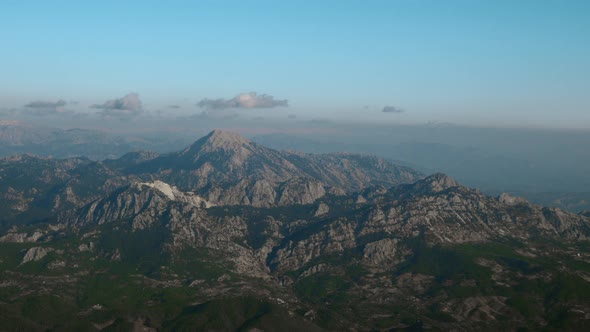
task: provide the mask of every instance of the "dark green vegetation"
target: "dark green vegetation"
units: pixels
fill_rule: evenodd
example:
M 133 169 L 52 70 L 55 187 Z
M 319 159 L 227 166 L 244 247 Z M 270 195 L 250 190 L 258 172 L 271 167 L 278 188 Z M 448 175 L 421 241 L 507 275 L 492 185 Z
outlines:
M 321 273 L 300 279 L 295 285 L 294 290 L 299 297 L 324 314 L 314 322 L 326 328 L 337 329 L 339 320 L 352 315 L 358 319 L 372 317 L 362 322 L 367 325 L 385 329 L 396 327 L 413 327 L 418 321 L 427 326 L 445 329 L 459 325 L 466 329 L 488 326 L 535 331 L 588 330 L 590 323 L 585 314 L 590 308 L 590 282 L 590 263 L 571 257 L 571 251 L 583 249 L 576 246 L 567 251 L 534 257 L 528 257 L 516 252 L 515 248 L 524 248 L 524 243 L 467 244 L 451 246 L 429 246 L 416 239 L 406 244 L 411 251 L 406 260 L 395 268 L 392 274 L 377 275 L 356 264 L 344 264 L 348 267 L 332 273 Z M 379 295 L 373 294 L 376 298 L 368 298 L 359 289 L 378 278 L 388 278 L 391 284 L 387 287 L 395 289 L 395 299 L 387 304 L 376 304 Z M 541 250 L 544 245 L 527 243 Z M 354 256 L 347 256 L 346 260 L 355 262 Z M 334 258 L 323 262 L 334 262 Z
M 289 288 L 235 274 L 221 253 L 207 249 L 188 248 L 180 252 L 168 253 L 162 247 L 170 232 L 164 227 L 133 231 L 122 223 L 115 227 L 105 225 L 95 229 L 99 235 L 91 236 L 98 251 L 80 251 L 78 246 L 89 241 L 65 234 L 51 241 L 52 250 L 41 260 L 21 264 L 22 257 L 33 244 L 0 243 L 0 275 L 3 282 L 0 288 L 0 319 L 3 330 L 128 330 L 136 326 L 153 327 L 165 331 L 215 330 L 219 331 L 248 330 L 254 328 L 265 330 L 342 330 L 352 327 L 360 329 L 424 328 L 447 329 L 453 326 L 471 329 L 483 326 L 527 330 L 584 330 L 590 328 L 584 314 L 589 309 L 590 287 L 590 262 L 576 254 L 587 251 L 588 244 L 560 246 L 547 242 L 526 242 L 502 239 L 483 244 L 429 245 L 422 236 L 402 241 L 398 262 L 389 272 L 362 264 L 362 251 L 353 250 L 338 254 L 322 256 L 287 274 L 295 282 Z M 311 206 L 265 210 L 262 215 L 278 217 L 288 212 L 295 219 L 309 215 Z M 266 241 L 256 238 L 267 229 L 261 220 L 248 231 L 253 237 L 245 239 L 254 247 Z M 254 214 L 258 209 L 234 208 L 224 213 Z M 310 275 L 303 275 L 308 268 L 324 264 L 329 268 Z M 382 234 L 364 241 L 369 242 L 388 237 Z M 66 266 L 56 266 L 55 261 L 68 260 Z M 334 212 L 336 217 L 347 208 L 343 206 Z
M 180 253 L 173 259 L 167 255 L 161 255 L 161 230 L 152 230 L 124 236 L 126 230 L 108 231 L 104 230 L 97 243 L 103 250 L 98 256 L 76 250 L 81 241 L 67 237 L 52 243 L 52 248 L 63 251 L 58 254 L 51 252 L 41 260 L 20 264 L 21 259 L 31 244 L 0 243 L 0 278 L 3 282 L 0 287 L 0 319 L 2 331 L 37 331 L 47 330 L 74 331 L 88 330 L 129 331 L 133 326 L 158 327 L 165 331 L 219 330 L 223 331 L 248 330 L 252 328 L 275 329 L 280 326 L 288 331 L 309 330 L 322 330 L 284 307 L 281 299 L 256 296 L 256 288 L 265 289 L 262 281 L 242 279 L 230 272 L 230 268 L 216 253 L 203 249 L 190 249 Z M 213 299 L 207 291 L 222 286 L 233 290 L 225 295 Z M 50 263 L 65 256 L 69 259 L 66 267 L 55 267 Z M 196 280 L 196 286 L 190 283 Z

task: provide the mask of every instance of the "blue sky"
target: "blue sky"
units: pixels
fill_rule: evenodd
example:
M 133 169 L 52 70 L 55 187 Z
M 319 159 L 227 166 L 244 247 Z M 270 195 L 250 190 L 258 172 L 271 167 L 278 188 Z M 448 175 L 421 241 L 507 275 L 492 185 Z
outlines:
M 180 1 L 3 1 L 0 5 L 0 107 L 17 107 L 36 100 L 75 100 L 81 103 L 68 106 L 82 112 L 93 112 L 88 106 L 137 92 L 145 108 L 153 111 L 171 104 L 183 106 L 178 112 L 201 112 L 196 105 L 201 99 L 232 98 L 238 94 L 252 91 L 288 100 L 290 106 L 242 111 L 267 116 L 294 114 L 301 118 L 321 118 L 344 121 L 405 122 L 451 122 L 460 124 L 590 128 L 590 1 Z M 403 109 L 404 113 L 382 113 L 385 105 Z

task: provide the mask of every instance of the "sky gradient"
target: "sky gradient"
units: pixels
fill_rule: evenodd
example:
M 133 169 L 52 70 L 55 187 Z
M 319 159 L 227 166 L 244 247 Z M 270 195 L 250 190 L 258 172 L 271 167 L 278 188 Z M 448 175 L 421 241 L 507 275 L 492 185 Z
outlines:
M 79 1 L 3 1 L 0 6 L 0 108 L 17 110 L 35 102 L 67 102 L 65 109 L 80 113 L 97 113 L 97 105 L 107 105 L 131 93 L 138 93 L 142 111 L 161 114 L 196 114 L 200 112 L 239 112 L 252 117 L 314 119 L 351 122 L 355 121 L 404 123 L 445 122 L 473 125 L 578 128 L 590 129 L 590 1 L 281 1 Z M 259 99 L 253 99 L 249 92 L 256 92 Z M 236 102 L 250 97 L 246 104 Z M 62 117 L 72 113 L 57 112 Z

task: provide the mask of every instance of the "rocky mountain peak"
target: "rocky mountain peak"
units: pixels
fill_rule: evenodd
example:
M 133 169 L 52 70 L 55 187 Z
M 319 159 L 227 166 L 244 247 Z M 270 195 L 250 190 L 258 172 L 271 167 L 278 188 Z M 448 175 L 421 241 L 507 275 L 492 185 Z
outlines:
M 498 198 L 499 201 L 507 205 L 511 205 L 527 204 L 529 203 L 526 199 L 522 197 L 512 196 L 510 194 L 506 193 L 502 193 Z
M 239 134 L 235 132 L 228 131 L 217 129 L 215 129 L 203 138 L 203 145 L 215 149 L 225 149 L 223 150 L 233 149 L 241 147 L 245 145 L 250 145 L 251 142 Z
M 218 129 L 217 129 L 198 140 L 189 147 L 183 151 L 180 155 L 194 159 L 194 160 L 199 159 L 199 156 L 210 153 L 216 153 L 220 152 L 224 154 L 230 154 L 235 157 L 230 161 L 240 164 L 247 159 L 252 152 L 254 144 L 237 133 Z
M 420 186 L 433 192 L 438 192 L 454 187 L 458 187 L 459 185 L 454 179 L 447 175 L 442 173 L 436 173 L 431 175 L 420 181 L 416 184 L 420 184 Z

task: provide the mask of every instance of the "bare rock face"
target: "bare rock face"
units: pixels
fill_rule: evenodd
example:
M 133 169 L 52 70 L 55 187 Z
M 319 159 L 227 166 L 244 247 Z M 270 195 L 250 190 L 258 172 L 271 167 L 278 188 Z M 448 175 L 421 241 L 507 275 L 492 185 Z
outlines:
M 38 261 L 44 258 L 51 250 L 43 247 L 31 247 L 26 253 L 22 260 L 21 265 L 33 261 Z
M 365 246 L 363 254 L 363 260 L 366 264 L 376 266 L 380 266 L 384 264 L 394 262 L 397 250 L 397 244 L 398 240 L 388 238 L 377 241 L 369 243 Z
M 512 196 L 507 193 L 502 193 L 498 198 L 499 201 L 504 204 L 509 205 L 528 204 L 530 203 L 525 199 L 526 198 Z
M 357 247 L 354 223 L 342 220 L 333 223 L 302 239 L 288 241 L 285 245 L 280 247 L 270 261 L 270 265 L 275 269 L 279 271 L 284 271 L 295 270 L 305 265 L 318 257 L 325 255 L 337 255 L 343 253 L 345 250 Z
M 153 182 L 143 183 L 138 183 L 136 184 L 140 190 L 145 186 L 150 188 L 154 188 L 162 193 L 169 199 L 174 201 L 178 201 L 190 204 L 199 207 L 208 208 L 214 205 L 201 197 L 193 193 L 180 191 L 177 187 L 173 186 L 161 181 L 157 180 Z
M 314 214 L 314 216 L 319 217 L 317 216 L 322 216 L 328 213 L 329 211 L 329 206 L 323 202 L 321 202 L 318 206 Z
M 360 231 L 361 235 L 375 234 L 383 231 L 405 237 L 411 237 L 423 231 L 432 243 L 486 242 L 493 237 L 513 236 L 523 238 L 529 238 L 531 230 L 540 231 L 550 236 L 556 235 L 562 237 L 578 240 L 587 238 L 590 234 L 590 223 L 584 217 L 552 208 L 543 208 L 526 203 L 514 204 L 515 200 L 506 198 L 499 200 L 482 194 L 478 191 L 461 186 L 449 177 L 441 175 L 435 175 L 408 186 L 403 186 L 382 197 L 386 198 L 379 201 L 379 206 L 372 207 L 369 216 Z
M 380 186 L 390 187 L 399 184 L 414 182 L 422 177 L 419 173 L 409 168 L 397 166 L 380 158 L 373 156 L 351 154 L 345 153 L 323 154 L 320 155 L 283 152 L 284 157 L 312 177 L 321 181 L 327 185 L 336 189 L 342 189 L 349 193 L 361 191 L 369 187 Z
M 363 196 L 359 194 L 360 195 L 357 195 L 355 202 L 357 204 L 362 204 L 367 203 L 367 199 Z
M 300 278 L 304 278 L 321 272 L 325 271 L 330 267 L 326 264 L 322 263 L 321 264 L 315 265 L 304 271 L 300 276 Z
M 216 129 L 209 134 L 207 139 L 201 148 L 202 151 L 209 152 L 221 150 L 229 152 L 235 152 L 234 158 L 230 161 L 235 165 L 241 165 L 248 157 L 252 152 L 249 148 L 250 142 L 239 134 L 234 132 Z M 186 152 L 190 155 L 190 148 Z
M 189 207 L 198 208 L 208 208 L 214 205 L 199 196 L 192 193 L 182 192 L 175 187 L 161 181 L 155 181 L 146 183 L 135 183 L 112 193 L 108 196 L 90 203 L 83 207 L 73 216 L 70 214 L 64 214 L 60 218 L 63 222 L 71 225 L 80 226 L 88 224 L 96 224 L 98 225 L 123 220 L 134 220 L 134 227 L 142 229 L 145 228 L 158 219 L 172 204 L 176 202 L 185 204 Z
M 9 232 L 0 238 L 0 243 L 32 243 L 37 242 L 45 235 L 41 232 L 37 231 L 30 235 L 27 233 Z
M 95 246 L 94 242 L 90 242 L 89 244 L 83 243 L 78 246 L 78 250 L 81 252 L 88 251 L 94 251 L 95 247 Z
M 549 232 L 554 232 L 562 237 L 574 240 L 590 240 L 590 224 L 589 222 L 590 218 L 580 217 L 581 216 L 566 212 L 558 208 L 547 208 L 535 207 L 535 215 L 538 219 L 535 220 L 541 228 L 545 229 Z
M 423 192 L 437 193 L 454 187 L 458 187 L 459 185 L 454 179 L 442 173 L 437 173 L 432 175 L 431 175 L 421 181 L 416 182 L 414 185 L 416 190 Z
M 310 204 L 322 197 L 326 194 L 324 187 L 320 182 L 310 179 L 299 179 L 288 181 L 279 188 L 280 192 L 278 201 L 278 205 Z
M 265 206 L 272 202 L 277 202 L 277 193 L 275 189 L 274 185 L 266 180 L 257 180 L 253 185 L 250 190 L 249 195 L 249 199 L 250 203 L 254 206 Z
M 480 296 L 478 297 L 470 297 L 463 299 L 455 299 L 445 303 L 445 311 L 449 313 L 459 321 L 463 321 L 467 320 L 474 321 L 495 321 L 499 315 L 514 315 L 514 309 L 512 309 L 506 305 L 507 297 L 491 296 Z

